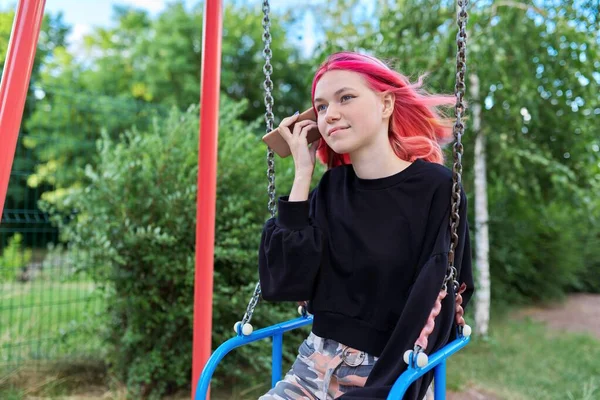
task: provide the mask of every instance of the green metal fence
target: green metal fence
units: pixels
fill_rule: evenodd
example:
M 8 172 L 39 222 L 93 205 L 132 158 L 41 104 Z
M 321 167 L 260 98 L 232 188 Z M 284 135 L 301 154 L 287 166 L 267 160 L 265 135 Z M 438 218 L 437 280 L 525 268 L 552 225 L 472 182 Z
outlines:
M 165 109 L 139 102 L 59 89 L 32 89 L 28 98 L 10 179 L 8 193 L 0 226 L 0 377 L 16 368 L 27 366 L 42 367 L 53 362 L 97 359 L 101 358 L 103 346 L 101 336 L 104 319 L 103 294 L 96 290 L 93 282 L 77 269 L 79 256 L 68 245 L 60 242 L 60 233 L 51 222 L 49 215 L 40 209 L 39 200 L 59 198 L 72 184 L 85 184 L 83 169 L 86 163 L 94 163 L 95 143 L 102 128 L 111 135 L 117 135 L 132 124 L 143 127 L 150 123 L 153 116 L 163 114 Z

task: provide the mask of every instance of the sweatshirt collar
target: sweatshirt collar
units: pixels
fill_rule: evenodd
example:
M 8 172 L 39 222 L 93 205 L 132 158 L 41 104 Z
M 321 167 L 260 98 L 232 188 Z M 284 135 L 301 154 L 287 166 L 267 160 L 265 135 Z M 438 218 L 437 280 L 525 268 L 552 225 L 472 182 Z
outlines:
M 415 172 L 424 161 L 420 159 L 416 159 L 413 163 L 403 170 L 395 174 L 385 177 L 373 179 L 366 179 L 360 178 L 356 175 L 352 165 L 347 165 L 351 181 L 355 184 L 357 188 L 368 190 L 382 189 L 393 186 L 402 181 Z

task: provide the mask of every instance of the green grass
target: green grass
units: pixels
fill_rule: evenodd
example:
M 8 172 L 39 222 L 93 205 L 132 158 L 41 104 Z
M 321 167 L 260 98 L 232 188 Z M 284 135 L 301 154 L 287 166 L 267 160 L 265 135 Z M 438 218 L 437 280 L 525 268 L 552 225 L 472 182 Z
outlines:
M 491 334 L 488 340 L 476 339 L 460 352 L 451 358 L 448 365 L 448 385 L 450 389 L 458 390 L 467 386 L 475 386 L 494 393 L 504 399 L 585 400 L 600 399 L 600 340 L 587 335 L 549 331 L 543 324 L 526 320 L 519 321 L 502 319 L 495 322 L 491 327 Z
M 76 396 L 82 399 L 101 399 L 107 392 L 111 394 L 110 399 L 127 399 L 119 395 L 121 391 L 120 387 L 112 383 L 106 374 L 106 366 L 100 362 L 70 361 L 64 362 L 47 362 L 48 368 L 42 369 L 22 367 L 14 370 L 0 379 L 0 399 L 7 400 L 12 399 L 16 400 L 36 398 L 43 399 L 64 399 L 65 397 Z
M 74 393 L 111 391 L 117 398 L 126 398 L 124 388 L 105 374 L 102 366 L 90 368 L 92 372 L 81 375 L 84 370 L 75 360 L 101 358 L 102 347 L 97 330 L 104 320 L 98 315 L 102 308 L 102 300 L 94 294 L 94 286 L 89 283 L 40 281 L 26 284 L 0 285 L 0 366 L 13 365 L 12 372 L 3 375 L 0 367 L 0 399 L 20 399 L 27 395 L 48 396 L 66 395 Z M 473 386 L 501 399 L 518 400 L 587 400 L 600 399 L 600 340 L 586 335 L 549 331 L 543 324 L 525 320 L 513 320 L 496 316 L 490 329 L 491 335 L 487 340 L 475 339 L 463 350 L 451 358 L 448 364 L 448 388 L 456 392 Z M 255 398 L 268 388 L 268 382 L 258 382 L 254 387 L 232 387 L 214 392 L 214 398 Z M 26 367 L 30 361 L 47 360 L 42 364 L 51 367 L 45 372 L 28 373 Z M 59 361 L 63 365 L 60 369 L 50 362 Z
M 41 360 L 50 360 L 54 361 L 64 358 L 81 357 L 96 353 L 102 347 L 94 330 L 94 321 L 101 322 L 102 300 L 94 290 L 93 284 L 86 282 L 62 282 L 46 280 L 37 280 L 29 283 L 9 283 L 0 285 L 0 377 L 3 370 L 29 362 L 37 362 Z

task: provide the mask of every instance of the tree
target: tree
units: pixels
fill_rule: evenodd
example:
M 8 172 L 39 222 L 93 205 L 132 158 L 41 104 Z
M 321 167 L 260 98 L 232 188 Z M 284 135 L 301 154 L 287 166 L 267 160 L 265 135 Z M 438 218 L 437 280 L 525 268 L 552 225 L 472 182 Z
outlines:
M 188 11 L 181 0 L 173 3 L 154 20 L 150 19 L 146 11 L 128 7 L 115 7 L 115 27 L 98 29 L 86 38 L 87 55 L 95 60 L 94 74 L 90 74 L 88 88 L 108 95 L 118 96 L 126 93 L 134 98 L 155 103 L 167 104 L 185 108 L 199 99 L 200 71 L 201 65 L 203 9 L 201 3 Z M 229 4 L 224 9 L 221 89 L 235 100 L 249 100 L 250 106 L 243 117 L 249 121 L 262 116 L 264 107 L 262 86 L 263 74 L 262 14 L 259 8 L 247 6 L 239 7 Z M 306 73 L 299 73 L 304 65 L 296 48 L 288 43 L 284 26 L 292 17 L 274 14 L 271 23 L 274 76 L 274 91 L 277 101 L 276 113 L 283 115 L 294 112 L 298 107 L 305 107 L 309 96 L 305 81 Z
M 143 128 L 155 113 L 164 113 L 165 107 L 173 105 L 185 110 L 190 104 L 198 103 L 200 82 L 202 9 L 198 6 L 189 12 L 180 1 L 173 3 L 153 20 L 146 11 L 120 6 L 114 8 L 115 26 L 107 28 L 97 28 L 84 38 L 86 51 L 85 56 L 76 58 L 63 47 L 55 47 L 52 60 L 40 76 L 40 86 L 44 95 L 26 125 L 29 130 L 43 134 L 43 139 L 28 141 L 29 148 L 38 153 L 41 161 L 28 181 L 32 186 L 50 183 L 55 189 L 44 194 L 46 200 L 58 199 L 72 188 L 84 182 L 83 167 L 88 163 L 94 164 L 94 144 L 103 128 L 112 137 L 134 123 Z M 228 6 L 225 10 L 224 22 L 222 90 L 235 100 L 246 100 L 249 105 L 241 117 L 249 123 L 264 115 L 262 56 L 262 17 L 259 9 Z M 286 39 L 283 27 L 288 18 L 274 16 L 271 28 L 273 39 L 271 45 L 273 51 L 275 112 L 278 117 L 291 114 L 296 110 L 306 107 L 309 95 L 302 61 L 297 50 Z
M 12 170 L 20 172 L 12 174 L 6 201 L 6 208 L 29 209 L 36 209 L 36 199 L 34 191 L 27 188 L 25 172 L 32 171 L 38 160 L 35 155 L 29 154 L 24 142 L 33 135 L 26 129 L 26 122 L 30 117 L 36 105 L 37 98 L 34 91 L 30 89 L 24 109 L 20 134 L 22 139 L 18 141 Z M 63 20 L 63 14 L 46 14 L 43 19 L 31 76 L 31 82 L 35 83 L 39 80 L 43 67 L 52 59 L 55 49 L 64 46 L 69 29 Z M 4 69 L 5 58 L 7 54 L 8 44 L 11 33 L 15 15 L 14 10 L 10 9 L 5 11 L 0 11 L 0 69 Z
M 479 79 L 475 74 L 471 74 L 469 82 L 472 96 L 473 133 L 475 137 L 474 156 L 474 164 L 475 214 L 475 252 L 476 258 L 475 267 L 477 271 L 475 275 L 477 279 L 475 297 L 475 330 L 476 334 L 484 336 L 488 334 L 490 311 L 490 290 L 489 261 L 488 207 L 487 192 L 487 174 L 485 144 L 485 137 L 480 129 L 481 104 L 479 97 Z
M 581 281 L 580 272 L 597 264 L 581 256 L 595 243 L 587 240 L 588 232 L 593 232 L 593 220 L 598 218 L 598 200 L 590 197 L 600 178 L 597 127 L 600 76 L 596 71 L 600 65 L 598 51 L 600 41 L 597 26 L 598 4 L 593 2 L 538 2 L 537 8 L 528 3 L 483 1 L 470 6 L 468 49 L 468 71 L 477 75 L 481 82 L 478 97 L 482 99 L 481 132 L 487 139 L 485 152 L 492 155 L 487 162 L 491 242 L 495 245 L 490 249 L 492 296 L 499 303 L 560 297 L 566 290 Z M 455 1 L 385 1 L 376 8 L 373 20 L 359 26 L 349 18 L 359 7 L 354 0 L 338 0 L 324 35 L 330 41 L 317 48 L 319 58 L 332 51 L 342 49 L 367 51 L 388 61 L 399 70 L 413 78 L 424 72 L 429 73 L 426 82 L 432 92 L 453 92 L 455 76 Z M 472 193 L 473 167 L 465 163 L 464 183 L 468 194 Z M 464 139 L 467 156 L 473 147 L 475 138 L 469 125 Z
M 493 6 L 481 8 L 473 19 L 471 54 L 475 70 L 482 81 L 480 97 L 485 99 L 482 115 L 482 129 L 488 139 L 487 154 L 493 154 L 488 163 L 490 186 L 491 242 L 495 244 L 491 251 L 492 277 L 498 284 L 493 292 L 496 299 L 521 298 L 541 299 L 558 297 L 578 280 L 577 275 L 590 264 L 580 255 L 585 251 L 582 244 L 590 228 L 590 217 L 594 215 L 586 192 L 597 184 L 598 153 L 592 150 L 597 137 L 592 108 L 598 100 L 600 79 L 595 79 L 594 60 L 598 59 L 598 35 L 591 16 L 595 15 L 591 9 L 580 8 L 568 2 L 545 3 L 539 8 L 513 2 L 496 2 Z

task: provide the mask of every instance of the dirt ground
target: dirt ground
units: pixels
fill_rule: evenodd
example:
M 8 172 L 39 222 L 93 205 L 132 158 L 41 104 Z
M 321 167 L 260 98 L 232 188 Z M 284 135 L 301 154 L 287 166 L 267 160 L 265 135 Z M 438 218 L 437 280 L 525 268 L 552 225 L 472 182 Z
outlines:
M 600 295 L 584 294 L 575 294 L 568 297 L 567 302 L 546 307 L 533 307 L 522 310 L 521 315 L 525 317 L 529 317 L 536 321 L 543 322 L 553 329 L 581 333 L 590 333 L 600 339 Z
M 501 400 L 500 398 L 490 393 L 486 392 L 481 389 L 471 388 L 467 390 L 462 392 L 450 392 L 446 395 L 447 400 Z

